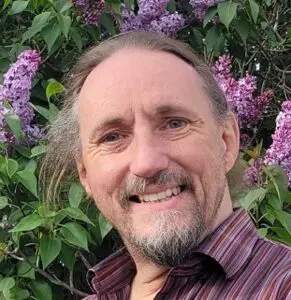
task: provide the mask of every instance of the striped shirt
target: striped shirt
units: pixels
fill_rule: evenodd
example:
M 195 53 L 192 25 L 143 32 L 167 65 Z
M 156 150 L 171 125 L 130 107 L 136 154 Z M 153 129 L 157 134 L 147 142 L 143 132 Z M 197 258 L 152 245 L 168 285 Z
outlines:
M 172 268 L 168 273 L 164 284 L 154 300 L 190 300 L 194 299 L 205 300 L 221 299 L 226 300 L 238 299 L 247 300 L 291 300 L 291 252 L 289 248 L 259 237 L 256 229 L 247 213 L 243 209 L 238 209 L 227 219 L 209 236 L 205 239 L 193 255 L 193 259 L 187 264 Z M 123 248 L 90 270 L 93 275 L 91 287 L 94 294 L 85 298 L 85 300 L 129 300 L 131 284 L 135 274 L 135 265 L 129 253 Z

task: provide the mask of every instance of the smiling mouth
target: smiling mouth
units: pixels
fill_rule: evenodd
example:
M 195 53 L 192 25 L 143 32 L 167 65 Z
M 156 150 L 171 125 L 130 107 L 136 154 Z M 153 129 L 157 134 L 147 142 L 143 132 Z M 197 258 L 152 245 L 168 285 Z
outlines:
M 178 186 L 174 188 L 168 189 L 164 191 L 162 191 L 158 193 L 149 194 L 137 195 L 133 195 L 129 197 L 129 199 L 131 202 L 140 203 L 145 203 L 162 202 L 170 200 L 173 196 L 176 196 L 183 192 L 185 190 L 185 186 L 181 185 L 183 186 Z

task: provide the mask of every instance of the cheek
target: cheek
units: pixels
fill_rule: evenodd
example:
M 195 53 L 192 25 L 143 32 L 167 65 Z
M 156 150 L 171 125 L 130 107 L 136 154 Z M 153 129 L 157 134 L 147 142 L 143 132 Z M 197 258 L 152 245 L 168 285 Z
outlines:
M 122 164 L 123 160 L 110 157 L 110 159 L 106 157 L 98 156 L 100 157 L 92 157 L 88 156 L 86 167 L 88 179 L 90 183 L 93 195 L 94 196 L 101 195 L 109 197 L 113 195 L 114 191 L 118 189 L 124 177 L 124 168 Z

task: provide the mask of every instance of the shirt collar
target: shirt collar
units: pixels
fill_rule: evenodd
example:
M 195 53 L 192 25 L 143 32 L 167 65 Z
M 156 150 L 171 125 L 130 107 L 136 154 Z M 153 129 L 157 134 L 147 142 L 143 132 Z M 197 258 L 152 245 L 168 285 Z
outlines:
M 223 269 L 228 279 L 236 275 L 248 262 L 251 257 L 252 250 L 258 238 L 256 229 L 247 213 L 242 209 L 237 209 L 212 233 L 203 241 L 195 252 L 209 256 L 215 260 Z M 100 293 L 108 292 L 113 293 L 126 285 L 130 283 L 136 271 L 134 262 L 126 248 L 122 248 L 104 260 L 96 266 L 90 269 L 87 275 L 87 280 L 92 279 L 91 284 L 93 291 Z M 170 276 L 181 275 L 187 276 L 191 275 L 194 265 L 198 263 L 195 261 L 186 265 L 173 268 L 169 273 Z
M 211 234 L 203 241 L 199 247 L 198 252 L 208 255 L 218 262 L 224 270 L 226 274 L 226 278 L 230 278 L 236 275 L 249 261 L 252 255 L 252 251 L 259 237 L 258 236 L 256 228 L 248 214 L 244 209 L 240 208 L 235 210 L 232 215 L 228 218 Z

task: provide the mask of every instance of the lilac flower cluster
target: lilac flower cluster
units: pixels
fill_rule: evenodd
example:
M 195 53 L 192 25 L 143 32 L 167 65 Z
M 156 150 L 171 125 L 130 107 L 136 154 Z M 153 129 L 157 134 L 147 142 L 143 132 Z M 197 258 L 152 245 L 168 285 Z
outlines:
M 79 13 L 83 18 L 86 24 L 89 25 L 95 25 L 99 23 L 102 14 L 105 10 L 105 7 L 104 0 L 72 0 L 73 3 L 77 9 Z
M 121 31 L 124 32 L 134 30 L 144 30 L 163 34 L 167 36 L 174 37 L 176 36 L 177 31 L 181 29 L 185 24 L 185 20 L 182 15 L 177 12 L 172 13 L 174 14 L 169 13 L 166 9 L 169 0 L 139 0 L 139 9 L 137 14 L 134 14 L 134 12 L 128 10 L 128 8 L 123 5 L 122 8 L 122 21 Z
M 41 130 L 36 126 L 32 126 L 31 122 L 34 116 L 34 112 L 29 103 L 30 97 L 30 92 L 32 84 L 32 80 L 38 68 L 40 61 L 40 57 L 37 51 L 33 50 L 26 50 L 19 55 L 16 62 L 11 66 L 4 76 L 4 80 L 3 85 L 0 85 L 0 143 L 7 143 L 12 142 L 16 139 L 8 129 L 5 118 L 6 114 L 17 114 L 20 118 L 23 131 L 30 142 L 33 142 L 41 136 Z
M 201 22 L 203 21 L 206 13 L 209 7 L 215 6 L 217 4 L 223 0 L 191 0 L 189 1 L 190 5 L 194 8 L 194 14 L 197 20 L 198 20 Z
M 264 159 L 265 164 L 269 165 L 280 164 L 285 171 L 287 175 L 289 180 L 289 184 L 291 185 L 291 129 L 291 99 L 282 103 L 281 110 L 276 119 L 276 128 L 274 133 L 272 136 L 273 142 L 269 149 L 266 151 L 265 160 Z
M 251 166 L 245 169 L 242 176 L 244 184 L 248 187 L 252 187 L 259 186 L 261 182 L 262 178 L 261 177 L 261 172 L 263 168 L 263 160 L 259 158 L 260 159 L 255 160 Z
M 255 98 L 254 93 L 257 89 L 256 82 L 256 77 L 248 74 L 245 77 L 237 79 L 233 78 L 231 74 L 231 58 L 227 55 L 222 55 L 217 61 L 212 69 L 219 86 L 223 91 L 228 102 L 236 114 L 241 128 L 247 129 L 250 128 L 254 128 L 263 117 L 269 103 L 273 96 L 273 92 L 270 90 L 264 92 Z

